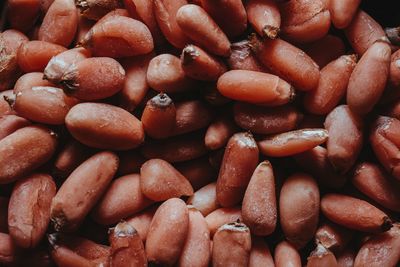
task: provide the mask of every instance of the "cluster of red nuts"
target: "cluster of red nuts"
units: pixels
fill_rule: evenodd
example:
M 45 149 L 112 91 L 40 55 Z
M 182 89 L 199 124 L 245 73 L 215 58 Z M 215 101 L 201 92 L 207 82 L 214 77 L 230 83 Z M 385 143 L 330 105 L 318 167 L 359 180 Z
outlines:
M 396 267 L 400 261 L 400 83 L 400 28 L 384 28 L 362 9 L 361 0 L 55 0 L 7 0 L 3 14 L 5 29 L 0 35 L 0 265 L 15 266 L 106 267 L 157 266 L 204 267 L 210 266 L 253 267 L 269 266 L 316 267 Z

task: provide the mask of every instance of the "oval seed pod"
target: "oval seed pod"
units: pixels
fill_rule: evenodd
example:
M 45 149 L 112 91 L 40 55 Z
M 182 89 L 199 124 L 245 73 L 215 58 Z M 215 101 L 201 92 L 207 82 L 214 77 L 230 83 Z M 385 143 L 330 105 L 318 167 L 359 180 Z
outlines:
M 293 244 L 297 248 L 302 248 L 307 242 L 311 240 L 314 235 L 317 228 L 319 213 L 319 209 L 320 195 L 318 186 L 313 178 L 307 174 L 297 173 L 286 179 L 281 189 L 279 203 L 280 220 L 281 226 L 287 240 Z M 293 203 L 297 203 L 297 205 L 293 207 Z
M 138 233 L 129 223 L 125 222 L 119 222 L 115 227 L 110 229 L 109 239 L 111 246 L 110 265 L 117 267 L 139 267 L 147 266 L 147 260 L 145 252 L 143 243 Z
M 254 29 L 260 36 L 275 39 L 280 31 L 281 21 L 281 17 L 280 12 L 278 6 L 276 2 L 272 0 L 249 0 L 246 5 L 246 9 L 248 17 L 249 22 Z
M 8 0 L 7 5 L 7 19 L 12 29 L 18 30 L 23 32 L 27 32 L 32 28 L 36 21 L 39 16 L 40 11 L 40 7 L 41 1 L 39 0 L 27 0 L 23 1 L 19 0 Z M 4 4 L 4 9 L 6 6 Z
M 324 143 L 328 138 L 328 131 L 324 129 L 301 129 L 299 130 L 291 131 L 267 137 L 257 143 L 261 153 L 267 156 L 278 157 L 282 157 L 294 155 L 308 150 L 313 148 L 319 145 Z
M 346 92 L 350 77 L 356 65 L 356 55 L 344 55 L 333 61 L 327 65 L 321 70 L 319 83 L 316 89 L 306 93 L 304 100 L 304 107 L 311 113 L 320 115 L 324 115 L 332 111 L 337 105 L 346 93 Z
M 0 33 L 0 91 L 11 89 L 14 83 L 18 77 L 20 73 L 18 66 L 18 62 L 17 55 L 19 47 L 30 40 L 22 33 L 16 30 L 10 29 Z
M 249 267 L 259 267 L 257 266 L 273 267 L 275 266 L 274 261 L 269 248 L 265 241 L 260 237 L 254 236 L 252 236 L 252 245 L 250 253 L 249 262 Z
M 118 167 L 118 158 L 114 153 L 105 151 L 106 152 L 100 152 L 91 157 L 80 165 L 64 182 L 53 199 L 51 206 L 51 218 L 54 228 L 58 231 L 70 231 L 76 229 L 81 223 L 89 212 L 104 193 L 116 172 Z
M 275 192 L 275 179 L 271 163 L 268 161 L 263 161 L 258 165 L 253 174 L 248 185 L 243 199 L 242 208 L 242 212 L 243 222 L 250 228 L 252 235 L 265 236 L 270 234 L 275 230 L 277 219 L 277 206 Z
M 9 235 L 5 233 L 0 233 L 0 263 L 5 264 L 11 264 L 15 262 L 16 254 L 16 247 L 10 235 Z
M 134 148 L 141 144 L 144 140 L 144 132 L 141 122 L 134 116 L 128 112 L 120 108 L 111 105 L 100 103 L 82 103 L 73 107 L 66 116 L 65 121 L 67 127 L 72 136 L 80 142 L 91 147 L 103 149 L 126 150 Z
M 33 86 L 34 87 L 56 87 L 55 85 L 48 81 L 43 79 L 43 73 L 39 72 L 31 72 L 23 75 L 16 81 L 13 91 L 15 95 L 26 90 L 31 90 Z
M 231 70 L 247 70 L 263 72 L 268 72 L 265 67 L 260 64 L 254 55 L 251 50 L 250 43 L 247 39 L 242 41 L 231 44 L 231 52 L 230 56 L 225 60 L 227 60 L 227 64 Z
M 225 224 L 219 228 L 215 234 L 213 239 L 212 258 L 212 263 L 213 267 L 232 266 L 244 267 L 248 266 L 250 256 L 251 246 L 251 237 L 249 228 L 243 223 L 235 223 L 231 223 Z
M 109 187 L 93 211 L 92 216 L 95 220 L 97 222 L 104 225 L 109 225 L 117 223 L 117 222 L 142 210 L 151 205 L 153 202 L 145 196 L 142 192 L 140 184 L 141 178 L 139 174 L 132 174 L 123 176 L 112 181 Z
M 310 255 L 307 259 L 307 267 L 317 267 L 321 266 L 332 267 L 337 267 L 338 265 L 334 254 L 323 246 L 324 245 L 318 244 L 314 251 L 312 251 Z
M 35 72 L 39 71 L 43 72 L 46 66 L 53 56 L 55 56 L 67 50 L 65 47 L 55 44 L 49 42 L 41 41 L 30 41 L 21 45 L 18 51 L 18 55 L 17 56 L 18 60 L 18 64 L 22 71 L 26 72 Z
M 365 232 L 377 233 L 386 231 L 392 227 L 392 223 L 388 216 L 385 213 L 374 206 L 363 200 L 339 194 L 326 194 L 321 200 L 321 211 L 328 219 L 338 224 L 346 227 L 352 229 Z
M 382 116 L 378 117 L 372 125 L 370 134 L 369 139 L 370 143 L 375 155 L 386 170 L 397 179 L 400 180 L 400 172 L 398 160 L 399 156 L 400 138 L 400 121 L 396 119 Z
M 192 206 L 202 213 L 203 216 L 206 216 L 217 209 L 219 206 L 216 196 L 216 183 L 214 182 L 203 187 L 198 190 L 187 200 L 187 204 Z
M 62 89 L 54 87 L 35 86 L 30 89 L 25 90 L 16 94 L 13 106 L 14 110 L 20 115 L 34 122 L 55 125 L 60 125 L 65 123 L 65 118 L 70 109 L 79 102 L 79 100 L 64 93 Z M 47 110 L 44 114 L 43 110 Z
M 14 115 L 0 115 L 0 140 L 1 140 L 14 132 L 19 129 L 30 125 L 32 123 L 24 118 Z
M 140 182 L 141 190 L 146 197 L 155 201 L 163 201 L 172 198 L 176 198 L 184 196 L 189 196 L 193 195 L 193 189 L 188 180 L 171 165 L 167 162 L 163 160 L 159 159 L 151 159 L 144 163 L 141 168 L 140 172 L 141 176 Z
M 329 63 L 335 60 L 344 54 L 345 54 L 345 45 L 341 38 L 333 35 L 327 34 L 326 36 L 312 43 L 305 45 L 304 50 L 317 64 L 321 68 L 325 67 Z
M 94 100 L 103 99 L 112 96 L 122 89 L 125 77 L 125 72 L 122 66 L 114 59 L 105 57 L 99 57 L 95 58 L 88 58 L 71 65 L 66 72 L 62 75 L 60 83 L 62 84 L 66 92 L 82 100 Z
M 295 95 L 294 88 L 288 83 L 275 75 L 259 72 L 244 70 L 231 70 L 220 76 L 217 83 L 217 87 L 220 93 L 224 96 L 231 99 L 250 103 L 254 104 L 272 106 L 282 105 L 292 101 Z
M 155 90 L 159 92 L 172 93 L 183 92 L 191 89 L 194 85 L 194 81 L 186 76 L 181 66 L 181 62 L 179 58 L 173 55 L 169 54 L 160 54 L 152 59 L 149 64 L 147 71 L 147 81 L 150 87 Z
M 78 14 L 77 9 L 73 0 L 55 0 L 51 5 L 44 18 L 39 30 L 38 36 L 40 41 L 44 41 L 68 47 L 74 39 L 77 30 L 78 24 Z
M 187 76 L 197 80 L 206 81 L 216 81 L 223 73 L 227 71 L 227 68 L 223 62 L 223 61 L 209 54 L 200 48 L 194 45 L 187 45 L 182 51 L 181 58 L 181 62 L 182 68 Z
M 391 52 L 389 44 L 382 41 L 378 41 L 368 48 L 359 61 L 350 77 L 347 92 L 347 103 L 351 109 L 353 111 L 360 114 L 365 114 L 371 111 L 373 107 L 378 101 L 383 92 L 388 78 L 391 58 Z
M 205 267 L 209 266 L 210 256 L 211 258 L 210 244 L 211 246 L 210 234 L 207 223 L 205 219 L 201 213 L 195 208 L 188 205 L 189 215 L 188 234 L 179 259 L 177 266 L 183 267 L 188 266 Z
M 389 231 L 373 236 L 363 244 L 356 256 L 354 263 L 354 267 L 369 266 L 373 267 L 384 266 L 396 266 L 400 260 L 400 228 L 399 224 L 395 224 Z
M 302 267 L 301 260 L 299 253 L 293 245 L 286 241 L 282 241 L 276 246 L 274 254 L 275 264 L 276 267 L 287 267 L 285 266 Z
M 51 82 L 56 84 L 60 83 L 65 72 L 69 69 L 71 65 L 75 64 L 89 57 L 90 57 L 90 52 L 82 47 L 71 49 L 61 53 L 51 58 L 44 70 L 43 78 Z
M 348 40 L 354 51 L 361 57 L 367 50 L 373 44 L 379 39 L 386 36 L 386 35 L 382 27 L 370 16 L 365 12 L 359 9 L 353 17 L 349 26 L 345 29 L 345 33 Z M 352 1 L 353 4 L 357 1 Z
M 241 212 L 241 208 L 239 207 L 236 207 L 232 208 L 220 208 L 215 210 L 207 215 L 205 219 L 206 219 L 208 227 L 209 228 L 211 237 L 213 237 L 216 232 L 219 228 L 225 224 L 233 223 L 242 220 Z
M 205 144 L 208 149 L 212 150 L 216 150 L 221 148 L 225 146 L 231 136 L 237 131 L 237 127 L 233 121 L 229 116 L 225 115 L 220 115 L 222 116 L 217 117 L 215 121 L 210 124 L 207 130 L 205 137 Z
M 241 0 L 214 1 L 212 0 L 199 0 L 200 3 L 199 6 L 203 7 L 206 12 L 210 15 L 228 37 L 232 38 L 237 36 L 241 34 L 246 30 L 247 26 L 247 18 L 246 11 Z
M 345 28 L 350 24 L 354 17 L 361 2 L 361 0 L 350 1 L 334 0 L 330 0 L 328 4 L 332 22 L 336 28 L 340 29 L 344 29 Z
M 258 134 L 273 134 L 286 132 L 295 129 L 299 124 L 303 117 L 303 115 L 296 109 L 292 106 L 286 105 L 286 106 L 270 108 L 260 107 L 248 104 L 237 102 L 234 105 L 233 113 L 234 111 L 234 118 L 237 125 L 244 129 L 252 132 Z
M 384 207 L 394 211 L 400 212 L 400 184 L 394 181 L 393 178 L 388 176 L 378 165 L 369 162 L 365 162 L 358 165 L 355 170 L 352 178 L 352 182 L 355 187 L 360 191 Z
M 327 131 L 328 131 L 329 137 L 326 145 L 328 154 L 328 158 L 335 170 L 340 173 L 346 173 L 354 164 L 362 148 L 363 140 L 363 121 L 361 117 L 351 111 L 347 105 L 341 105 L 332 110 L 327 116 L 324 124 Z
M 81 42 L 82 46 L 90 50 L 94 56 L 118 58 L 141 55 L 149 53 L 154 49 L 153 39 L 149 30 L 145 24 L 132 18 L 119 15 L 114 15 L 102 19 L 94 25 Z
M 352 248 L 348 248 L 342 252 L 337 254 L 336 256 L 338 265 L 338 267 L 353 267 L 354 265 L 354 261 L 356 256 L 356 252 Z
M 56 193 L 56 186 L 51 176 L 44 174 L 33 174 L 23 179 L 18 181 L 15 185 L 10 198 L 8 213 L 8 227 L 10 235 L 18 246 L 24 248 L 32 248 L 37 246 L 44 236 L 50 221 L 50 207 L 52 199 Z
M 291 84 L 298 90 L 307 91 L 315 89 L 318 85 L 320 74 L 318 65 L 303 51 L 287 42 L 283 40 L 279 39 L 272 40 L 272 39 L 259 40 L 256 36 L 252 36 L 250 41 L 252 50 L 263 65 L 269 68 L 272 72 Z
M 10 183 L 16 180 L 22 176 L 34 170 L 44 164 L 51 158 L 55 151 L 57 146 L 57 141 L 56 134 L 47 128 L 39 126 L 28 126 L 18 130 L 4 138 L 0 142 L 0 184 Z
M 77 0 L 76 3 L 77 7 L 79 7 L 81 15 L 82 16 L 88 19 L 94 20 L 98 20 L 100 19 L 109 12 L 112 11 L 117 8 L 120 7 L 120 1 L 116 0 L 108 0 L 104 1 L 96 0 Z
M 320 244 L 325 248 L 337 254 L 338 252 L 343 251 L 353 237 L 353 233 L 349 230 L 338 225 L 328 222 L 326 222 L 320 226 L 317 230 L 315 234 L 315 242 L 317 245 Z
M 9 103 L 10 100 L 12 101 L 10 102 L 12 105 L 12 103 L 14 96 L 13 90 L 7 90 L 5 91 L 0 92 L 0 116 L 9 115 L 16 115 L 16 112 L 14 111 Z
M 168 95 L 163 93 L 160 93 L 148 101 L 143 111 L 141 119 L 145 133 L 151 137 L 158 139 L 170 137 L 175 126 L 176 118 L 176 109 L 174 104 L 172 100 Z
M 175 168 L 184 176 L 188 179 L 195 191 L 196 190 L 202 187 L 215 180 L 217 174 L 215 169 L 209 162 L 208 157 L 204 157 L 188 161 L 174 164 Z
M 204 9 L 196 5 L 188 4 L 183 6 L 177 11 L 176 16 L 176 20 L 179 26 L 185 35 L 186 35 L 197 44 L 202 47 L 206 50 L 211 53 L 219 56 L 223 56 L 227 57 L 230 53 L 230 43 L 226 35 L 206 12 Z
M 158 206 L 153 206 L 149 208 L 132 216 L 126 219 L 126 222 L 130 224 L 133 228 L 135 228 L 139 235 L 142 241 L 145 242 L 152 219 L 156 211 L 157 207 Z
M 282 23 L 281 30 L 283 36 L 292 41 L 298 43 L 302 43 L 314 41 L 319 39 L 326 35 L 329 30 L 331 22 L 328 8 L 324 0 L 298 0 L 296 1 L 287 1 L 280 4 L 280 10 L 282 18 Z
M 258 163 L 259 156 L 257 145 L 253 137 L 250 133 L 235 133 L 229 140 L 225 150 L 224 155 L 217 182 L 216 192 L 218 203 L 223 207 L 232 207 L 239 203 L 242 200 L 251 177 Z
M 145 247 L 148 260 L 151 265 L 151 263 L 160 264 L 166 266 L 173 266 L 178 260 L 185 243 L 188 234 L 189 226 L 189 220 L 188 209 L 182 200 L 175 198 L 171 198 L 160 205 L 153 217 L 146 240 L 146 245 Z

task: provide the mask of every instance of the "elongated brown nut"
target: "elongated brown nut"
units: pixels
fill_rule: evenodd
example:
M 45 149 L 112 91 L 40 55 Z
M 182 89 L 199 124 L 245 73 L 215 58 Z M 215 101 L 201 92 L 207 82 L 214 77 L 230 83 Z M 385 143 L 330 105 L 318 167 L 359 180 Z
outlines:
M 228 57 L 230 53 L 230 43 L 227 37 L 224 33 L 204 9 L 196 5 L 188 4 L 183 6 L 177 11 L 176 16 L 176 20 L 183 33 L 200 46 L 209 52 L 216 55 Z
M 213 239 L 212 262 L 213 267 L 226 266 L 234 266 L 243 267 L 248 266 L 249 262 L 251 247 L 251 237 L 249 228 L 244 224 L 235 222 L 231 223 L 225 224 L 219 228 L 215 234 Z
M 321 70 L 319 83 L 317 88 L 307 93 L 304 99 L 304 106 L 310 113 L 322 115 L 326 114 L 333 110 L 334 108 L 340 101 L 346 93 L 347 88 L 351 74 L 356 65 L 356 55 L 344 55 L 333 61 L 327 65 Z
M 178 261 L 187 237 L 189 228 L 189 220 L 188 209 L 182 200 L 175 198 L 171 198 L 163 203 L 157 210 L 153 217 L 147 236 L 145 249 L 149 263 L 160 264 L 166 266 L 173 266 Z
M 180 256 L 177 266 L 183 267 L 186 266 L 192 266 L 205 267 L 209 266 L 210 256 L 211 258 L 210 243 L 210 232 L 206 221 L 202 214 L 198 210 L 192 206 L 188 206 L 189 214 L 189 219 L 188 232 L 187 237 Z
M 355 267 L 368 266 L 372 266 L 376 267 L 381 266 L 396 266 L 400 259 L 400 228 L 399 224 L 394 224 L 394 227 L 388 231 L 371 237 L 368 241 L 366 241 L 360 249 L 355 259 L 354 265 Z
M 332 22 L 336 28 L 340 29 L 344 29 L 345 28 L 350 24 L 354 17 L 361 2 L 361 0 L 350 1 L 332 0 L 328 4 Z
M 339 194 L 326 194 L 321 200 L 321 211 L 328 219 L 340 225 L 342 225 L 348 228 L 360 231 L 367 232 L 377 233 L 389 230 L 392 226 L 392 222 L 385 213 L 374 206 L 363 200 Z
M 110 265 L 117 267 L 140 267 L 147 266 L 147 260 L 145 252 L 143 243 L 138 233 L 129 223 L 125 222 L 119 222 L 115 227 L 110 229 L 109 239 L 111 246 L 111 254 Z
M 347 229 L 332 223 L 328 222 L 321 225 L 317 230 L 315 236 L 315 243 L 320 244 L 325 248 L 337 254 L 339 252 L 345 249 L 345 248 L 353 236 L 353 233 Z
M 108 13 L 109 12 L 119 7 L 120 5 L 120 1 L 116 0 L 108 0 L 104 1 L 96 0 L 77 0 L 76 3 L 77 7 L 79 7 L 81 12 L 81 16 L 85 17 L 86 18 L 94 20 L 98 20 Z
M 143 242 L 145 242 L 152 219 L 157 209 L 157 206 L 153 206 L 145 210 L 136 214 L 133 216 L 126 219 L 126 222 L 130 224 L 137 231 Z
M 260 61 L 264 65 L 274 73 L 294 86 L 297 90 L 307 91 L 315 89 L 318 85 L 320 74 L 318 65 L 303 51 L 287 42 L 280 39 L 266 39 L 262 41 L 253 35 L 250 41 L 251 47 L 256 56 Z
M 207 130 L 205 137 L 205 144 L 208 149 L 213 150 L 219 149 L 225 146 L 231 136 L 237 131 L 237 127 L 233 121 L 229 116 L 225 115 L 220 115 L 222 116 L 217 117 L 215 121 L 210 124 Z
M 302 114 L 296 109 L 292 106 L 287 105 L 280 107 L 269 108 L 259 107 L 252 105 L 238 102 L 234 104 L 234 110 L 233 108 L 235 122 L 242 128 L 250 131 L 257 134 L 273 134 L 285 132 L 295 129 L 303 118 Z
M 278 5 L 275 1 L 271 0 L 264 1 L 260 0 L 249 0 L 246 5 L 246 9 L 248 17 L 249 22 L 255 30 L 260 36 L 275 39 L 280 31 L 281 21 L 281 17 Z
M 252 241 L 252 245 L 249 260 L 249 267 L 265 266 L 266 267 L 274 267 L 275 265 L 269 248 L 267 244 L 261 237 L 253 236 L 251 237 Z
M 239 42 L 233 43 L 231 45 L 231 53 L 227 60 L 227 64 L 231 70 L 246 70 L 264 72 L 268 72 L 265 67 L 261 65 L 261 63 L 257 60 L 255 56 L 251 50 L 250 43 L 247 39 Z
M 43 79 L 43 73 L 39 72 L 31 72 L 21 76 L 16 82 L 13 90 L 14 94 L 17 94 L 26 90 L 28 90 L 32 88 L 33 87 L 56 87 L 54 84 L 48 81 Z
M 292 101 L 295 95 L 294 88 L 288 83 L 278 77 L 278 76 L 266 73 L 244 70 L 231 70 L 220 76 L 217 83 L 217 87 L 220 93 L 224 96 L 231 99 L 250 103 L 254 104 L 272 106 L 282 105 Z
M 373 123 L 369 138 L 372 147 L 376 156 L 386 170 L 397 179 L 400 180 L 400 169 L 398 165 L 399 152 L 400 140 L 400 121 L 396 119 L 388 117 L 381 116 Z
M 0 115 L 0 140 L 11 134 L 17 130 L 21 128 L 25 127 L 31 124 L 30 121 L 29 121 L 24 118 L 14 115 L 3 115 L 5 116 Z
M 359 9 L 353 17 L 349 26 L 345 29 L 345 33 L 347 38 L 355 52 L 360 56 L 364 54 L 371 45 L 379 39 L 386 36 L 384 31 L 380 25 L 370 16 L 365 12 Z M 353 3 L 357 1 L 353 1 Z
M 356 250 L 355 252 L 353 248 L 348 248 L 342 252 L 335 255 L 337 259 L 338 267 L 353 267 L 356 255 Z
M 258 142 L 258 145 L 261 153 L 267 156 L 277 157 L 281 157 L 288 156 L 300 153 L 306 151 L 315 147 L 325 142 L 328 138 L 328 131 L 321 129 L 300 129 L 302 130 L 291 131 L 284 133 L 271 136 L 264 139 Z
M 52 202 L 51 209 L 51 217 L 54 227 L 57 231 L 70 231 L 76 229 L 81 223 L 85 217 L 103 194 L 111 181 L 118 168 L 118 158 L 114 153 L 105 151 L 106 152 L 100 152 L 91 157 L 80 165 L 67 179 L 58 191 Z
M 183 70 L 187 76 L 197 80 L 206 81 L 216 81 L 223 73 L 227 71 L 227 67 L 225 65 L 222 60 L 209 54 L 200 48 L 194 45 L 188 45 L 182 50 L 181 59 L 181 64 Z
M 233 208 L 220 208 L 215 210 L 207 215 L 206 218 L 207 223 L 210 230 L 211 238 L 215 234 L 219 227 L 220 227 L 225 224 L 231 223 L 242 220 L 241 212 L 241 208 L 239 207 L 235 207 Z
M 248 185 L 243 199 L 242 208 L 242 213 L 243 221 L 250 229 L 253 235 L 265 236 L 270 234 L 275 230 L 277 219 L 277 206 L 275 192 L 275 180 L 271 163 L 267 161 L 263 161 L 258 165 L 253 174 Z
M 65 123 L 69 131 L 75 139 L 88 146 L 102 149 L 127 150 L 137 147 L 144 141 L 144 133 L 142 123 L 134 116 L 121 108 L 107 104 L 99 103 L 80 103 L 82 104 L 75 105 L 68 113 L 65 119 Z
M 137 20 L 125 16 L 115 15 L 101 20 L 93 26 L 83 39 L 81 43 L 82 46 L 90 50 L 94 56 L 119 58 L 124 57 L 141 55 L 149 53 L 154 49 L 153 39 L 149 30 L 145 24 Z M 128 32 L 131 34 L 126 34 Z
M 0 233 L 0 263 L 8 265 L 7 264 L 15 262 L 16 256 L 16 246 L 11 236 L 5 233 Z
M 140 184 L 141 178 L 139 174 L 130 174 L 119 178 L 112 181 L 106 192 L 93 211 L 93 216 L 98 223 L 106 225 L 110 225 L 115 223 L 144 209 L 153 203 L 150 199 L 146 198 L 142 192 Z
M 29 126 L 20 129 L 0 140 L 0 184 L 11 183 L 24 175 L 31 172 L 45 163 L 50 159 L 56 150 L 57 142 L 56 134 L 47 128 L 39 126 Z
M 208 157 L 201 157 L 203 158 L 196 159 L 189 161 L 179 163 L 175 163 L 174 166 L 182 175 L 186 177 L 192 186 L 194 190 L 197 190 L 211 182 L 214 181 L 217 175 L 215 168 L 210 164 Z
M 247 186 L 250 180 L 252 174 L 258 164 L 259 154 L 256 142 L 250 133 L 237 133 L 230 138 L 226 147 L 222 163 L 217 181 L 216 191 L 218 203 L 223 207 L 232 207 L 238 204 L 243 198 Z
M 298 251 L 290 243 L 286 241 L 282 241 L 276 246 L 274 254 L 275 264 L 276 267 L 285 267 L 287 266 L 300 267 L 302 266 L 301 261 L 301 259 Z
M 350 77 L 347 92 L 347 103 L 352 110 L 353 111 L 359 114 L 365 114 L 371 111 L 373 107 L 378 101 L 383 92 L 388 79 L 391 57 L 391 50 L 389 44 L 379 40 L 368 48 L 359 61 Z M 365 81 L 369 78 L 369 82 Z
M 219 206 L 216 196 L 216 183 L 214 182 L 203 187 L 198 190 L 187 200 L 187 204 L 192 206 L 202 213 L 203 216 L 206 216 L 217 209 Z
M 11 28 L 24 32 L 26 32 L 32 28 L 39 16 L 40 10 L 41 1 L 37 0 L 20 1 L 16 0 L 11 0 L 7 2 L 7 12 L 5 13 L 7 16 L 7 20 L 10 24 Z M 6 6 L 3 7 L 6 8 Z
M 312 43 L 305 45 L 304 50 L 317 64 L 321 68 L 325 67 L 329 63 L 333 61 L 341 56 L 345 53 L 345 44 L 341 38 L 333 35 L 327 34 L 326 36 Z
M 372 199 L 386 208 L 399 212 L 400 212 L 400 183 L 394 181 L 392 177 L 390 177 L 377 165 L 373 163 L 365 162 L 358 165 L 356 169 L 352 178 L 352 182 L 355 187 L 363 193 Z
M 140 177 L 141 190 L 145 196 L 152 200 L 157 201 L 163 201 L 172 198 L 177 198 L 183 196 L 189 196 L 193 195 L 193 189 L 188 180 L 171 165 L 167 162 L 161 159 L 151 159 L 144 163 L 141 168 L 140 173 L 141 179 Z
M 314 179 L 309 175 L 302 173 L 297 173 L 286 179 L 281 189 L 279 202 L 280 220 L 281 226 L 287 240 L 293 244 L 297 248 L 302 248 L 314 235 L 317 228 L 319 213 L 319 206 L 320 198 L 319 189 Z M 299 206 L 294 207 L 292 203 L 297 203 Z
M 10 198 L 8 213 L 8 226 L 10 235 L 19 247 L 28 248 L 32 248 L 37 246 L 44 236 L 50 220 L 50 207 L 52 199 L 56 192 L 56 186 L 51 176 L 44 174 L 33 174 L 23 179 L 18 181 L 14 187 L 13 191 Z
M 148 101 L 143 111 L 141 121 L 142 121 L 144 130 L 150 137 L 159 139 L 160 138 L 165 138 L 171 136 L 173 130 L 175 126 L 176 118 L 176 109 L 174 104 L 171 98 L 166 94 L 160 93 Z
M 307 267 L 317 267 L 321 266 L 332 267 L 336 267 L 338 266 L 337 261 L 334 254 L 323 246 L 322 244 L 317 244 L 317 246 L 314 251 L 312 251 L 310 255 L 307 259 Z
M 247 18 L 246 11 L 243 5 L 242 1 L 238 0 L 218 1 L 208 0 L 199 0 L 199 6 L 203 7 L 205 10 L 214 20 L 229 38 L 235 37 L 239 35 L 245 31 L 247 27 Z

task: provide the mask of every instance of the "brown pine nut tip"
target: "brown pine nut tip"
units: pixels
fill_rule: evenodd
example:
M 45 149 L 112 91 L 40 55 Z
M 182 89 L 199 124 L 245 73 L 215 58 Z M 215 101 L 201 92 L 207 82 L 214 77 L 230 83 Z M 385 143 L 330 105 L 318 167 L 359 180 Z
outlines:
M 381 226 L 382 231 L 384 232 L 390 230 L 392 228 L 393 224 L 392 220 L 387 216 L 386 216 L 384 217 L 383 218 L 383 222 Z
M 89 4 L 88 1 L 84 0 L 75 0 L 76 4 L 76 6 L 80 8 L 81 9 L 81 13 L 82 13 L 89 8 Z
M 359 58 L 357 54 L 351 54 L 349 55 L 345 55 L 344 57 L 347 63 L 350 64 L 355 65 L 357 62 Z
M 251 33 L 248 38 L 249 43 L 248 44 L 252 51 L 256 53 L 261 49 L 262 49 L 262 42 L 258 37 L 256 33 Z
M 110 228 L 112 234 L 117 237 L 122 237 L 131 236 L 137 234 L 137 232 L 135 228 L 128 223 L 124 221 L 123 221 L 119 223 L 113 228 Z
M 280 28 L 273 26 L 269 25 L 265 25 L 263 29 L 264 38 L 265 37 L 272 39 L 276 39 L 280 31 Z
M 58 213 L 60 214 L 53 214 L 51 218 L 51 220 L 53 227 L 55 230 L 55 231 L 59 232 L 63 231 L 66 226 L 68 223 L 66 216 L 62 213 Z
M 384 29 L 387 37 L 391 43 L 391 44 L 396 45 L 400 45 L 400 27 L 394 27 L 392 28 L 386 28 Z
M 195 46 L 191 45 L 188 45 L 183 49 L 181 59 L 183 65 L 186 65 L 190 63 L 195 60 L 195 58 L 199 56 L 200 55 L 198 51 L 196 50 Z
M 16 100 L 16 95 L 12 94 L 14 95 L 9 96 L 5 95 L 3 95 L 3 99 L 7 102 L 10 107 L 13 108 L 14 105 Z
M 165 93 L 160 93 L 158 94 L 150 100 L 150 104 L 158 108 L 166 108 L 173 104 L 173 100 Z
M 66 94 L 72 93 L 78 89 L 79 85 L 76 81 L 79 75 L 78 70 L 74 64 L 69 70 L 62 75 L 60 83 L 63 87 L 64 90 Z

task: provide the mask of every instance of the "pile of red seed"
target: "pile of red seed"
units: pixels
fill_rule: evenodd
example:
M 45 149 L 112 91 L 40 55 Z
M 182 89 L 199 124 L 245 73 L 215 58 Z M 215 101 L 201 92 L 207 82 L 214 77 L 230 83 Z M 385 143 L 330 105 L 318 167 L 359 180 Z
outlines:
M 361 0 L 246 0 L 39 0 L 8 0 L 5 9 L 5 30 L 0 35 L 0 266 L 106 267 L 156 266 L 205 267 L 209 266 L 346 267 L 396 267 L 400 261 L 400 84 L 400 28 L 385 29 L 360 7 Z

